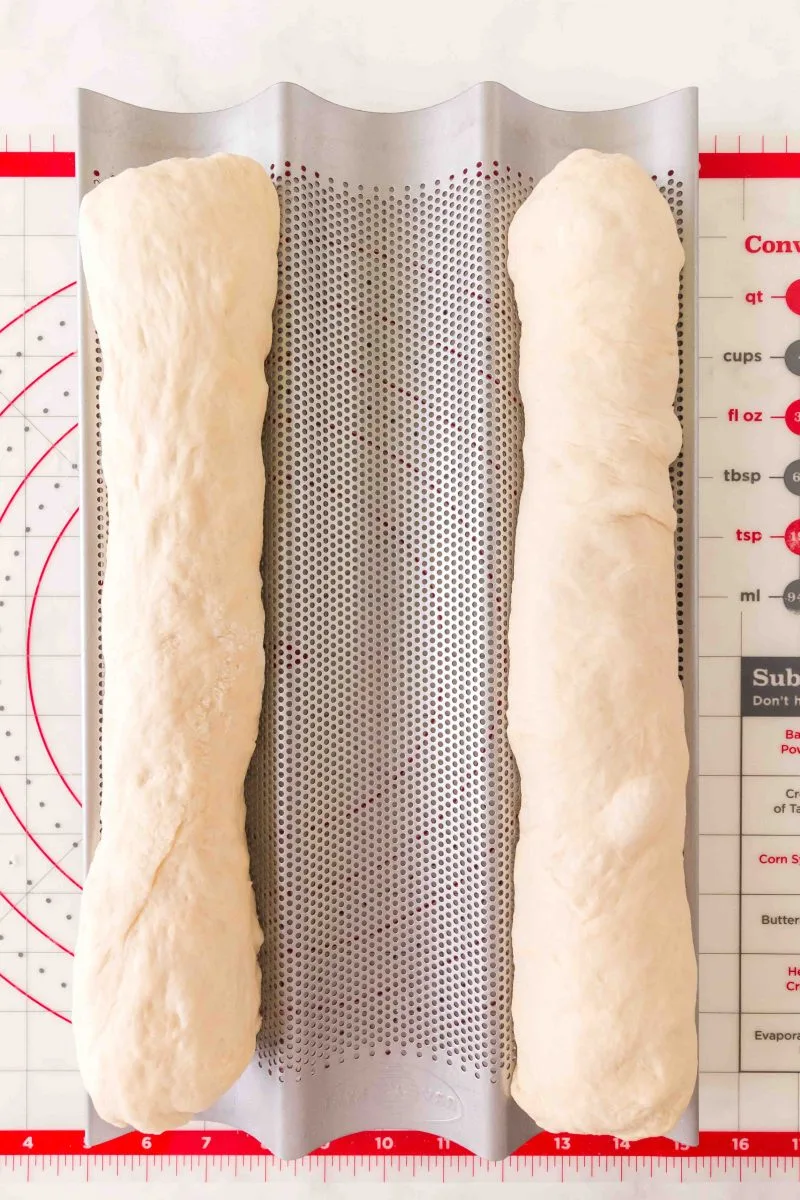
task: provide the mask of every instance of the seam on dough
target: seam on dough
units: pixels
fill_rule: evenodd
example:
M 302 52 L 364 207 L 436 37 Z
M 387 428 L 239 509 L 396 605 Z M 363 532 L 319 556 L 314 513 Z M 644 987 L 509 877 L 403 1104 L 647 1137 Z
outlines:
M 676 536 L 677 525 L 674 510 L 672 510 L 673 518 L 672 522 L 666 521 L 648 512 L 640 510 L 635 512 L 618 512 L 613 515 L 613 522 L 619 522 L 632 520 L 645 519 L 661 527 L 672 536 Z
M 160 860 L 151 878 L 145 898 L 119 940 L 120 945 L 113 948 L 114 956 L 118 957 L 120 948 L 124 946 L 150 902 L 157 879 L 164 866 L 174 849 L 178 838 L 187 819 L 184 814 L 177 825 L 169 845 Z M 98 1038 L 102 1035 L 111 1019 L 116 1003 L 116 997 L 107 1010 L 97 1030 Z M 95 970 L 95 974 L 98 979 L 112 955 L 112 949 L 108 949 L 104 955 L 102 961 Z
M 140 918 L 148 906 L 151 899 L 159 876 L 175 848 L 177 841 L 186 821 L 185 813 L 179 821 L 168 846 L 161 858 L 150 880 L 145 898 L 120 939 L 123 944 L 128 940 Z

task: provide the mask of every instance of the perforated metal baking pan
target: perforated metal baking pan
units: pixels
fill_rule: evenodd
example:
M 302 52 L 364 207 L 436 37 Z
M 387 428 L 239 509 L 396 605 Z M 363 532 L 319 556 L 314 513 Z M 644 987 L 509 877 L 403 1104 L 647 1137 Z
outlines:
M 536 1131 L 508 1094 L 515 1053 L 510 1013 L 512 873 L 520 785 L 504 731 L 508 612 L 523 430 L 517 380 L 519 328 L 505 261 L 507 224 L 538 178 L 578 146 L 630 153 L 650 171 L 671 204 L 686 250 L 680 333 L 682 372 L 677 402 L 686 444 L 673 478 L 679 514 L 678 585 L 689 736 L 695 748 L 694 608 L 696 92 L 689 89 L 628 109 L 587 113 L 547 110 L 494 83 L 484 83 L 441 105 L 408 113 L 368 113 L 338 107 L 295 85 L 279 84 L 233 110 L 183 115 L 144 110 L 88 91 L 79 93 L 79 182 L 81 195 L 110 174 L 170 156 L 239 151 L 263 162 L 276 182 L 283 218 L 264 448 L 267 470 L 264 567 L 267 663 L 261 731 L 246 787 L 252 869 L 263 930 L 263 1024 L 252 1066 L 208 1116 L 248 1130 L 281 1157 L 297 1156 L 341 1135 L 374 1127 L 431 1131 L 492 1159 L 504 1156 Z M 101 361 L 85 295 L 82 290 L 82 512 L 87 856 L 96 843 L 101 799 L 102 656 L 98 601 L 106 532 L 97 407 Z M 690 897 L 696 910 L 695 776 L 689 785 L 686 869 Z M 93 1144 L 115 1134 L 89 1107 L 88 1136 Z M 675 1135 L 690 1143 L 698 1133 L 695 1101 Z

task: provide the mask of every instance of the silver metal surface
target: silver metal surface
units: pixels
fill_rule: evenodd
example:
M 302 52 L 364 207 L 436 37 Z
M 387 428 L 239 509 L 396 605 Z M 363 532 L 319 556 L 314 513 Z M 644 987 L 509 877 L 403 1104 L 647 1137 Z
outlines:
M 82 194 L 107 175 L 168 156 L 234 151 L 262 160 L 276 181 L 282 214 L 278 295 L 264 449 L 267 468 L 264 568 L 268 663 L 260 737 L 247 782 L 248 832 L 260 918 L 265 931 L 263 1025 L 252 1067 L 209 1115 L 248 1130 L 282 1157 L 296 1156 L 340 1135 L 364 1129 L 416 1127 L 495 1159 L 517 1147 L 536 1130 L 508 1096 L 515 1052 L 510 1017 L 512 876 L 519 783 L 504 732 L 507 619 L 521 462 L 522 408 L 517 394 L 518 324 L 506 264 L 507 225 L 539 176 L 580 145 L 631 154 L 653 173 L 672 205 L 687 251 L 682 307 L 682 381 L 678 400 L 687 446 L 674 478 L 681 518 L 678 557 L 688 723 L 694 744 L 693 597 L 696 143 L 696 93 L 690 89 L 631 109 L 569 114 L 539 107 L 492 82 L 433 108 L 407 113 L 367 113 L 341 108 L 291 84 L 279 84 L 244 105 L 221 112 L 179 115 L 142 110 L 89 92 L 80 93 L 79 185 Z M 101 798 L 102 670 L 98 601 L 106 534 L 96 397 L 101 362 L 84 294 L 82 301 L 86 853 L 95 845 Z M 695 907 L 695 779 L 690 782 L 687 880 Z M 695 1140 L 695 1103 L 679 1129 L 682 1141 Z M 109 1136 L 91 1115 L 90 1141 Z

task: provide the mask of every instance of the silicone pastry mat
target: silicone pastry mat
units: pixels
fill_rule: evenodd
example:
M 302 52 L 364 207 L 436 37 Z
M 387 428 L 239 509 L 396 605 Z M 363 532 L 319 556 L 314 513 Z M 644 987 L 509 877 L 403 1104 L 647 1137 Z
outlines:
M 687 253 L 680 335 L 683 370 L 678 401 L 687 447 L 673 479 L 681 512 L 679 597 L 691 729 L 693 702 L 690 602 L 694 364 L 694 257 L 697 156 L 695 93 L 690 90 L 623 111 L 577 114 L 542 109 L 495 84 L 483 84 L 436 108 L 403 114 L 371 114 L 338 108 L 293 85 L 280 84 L 235 110 L 180 116 L 139 109 L 87 92 L 80 96 L 78 183 L 81 194 L 112 173 L 170 155 L 238 151 L 262 160 L 276 182 L 283 214 L 265 448 L 267 471 L 264 567 L 268 662 L 261 733 L 247 784 L 249 838 L 257 898 L 265 931 L 263 1025 L 251 1068 L 209 1115 L 250 1132 L 286 1158 L 361 1128 L 412 1128 L 440 1134 L 490 1158 L 502 1157 L 535 1131 L 507 1094 L 514 1053 L 510 1014 L 512 869 L 519 782 L 503 730 L 506 684 L 506 633 L 516 506 L 521 479 L 522 408 L 517 394 L 518 324 L 505 264 L 507 224 L 539 176 L 579 145 L 628 152 L 650 169 L 673 208 Z M 97 598 L 106 533 L 95 400 L 102 364 L 84 300 L 82 414 L 85 661 L 85 784 L 90 848 L 99 812 L 102 684 Z M 693 820 L 686 864 L 695 893 Z M 696 1135 L 695 1105 L 685 1118 L 684 1141 Z M 90 1117 L 93 1142 L 113 1133 Z
M 793 633 L 779 613 L 789 558 L 771 539 L 767 573 L 753 568 L 760 548 L 733 544 L 739 526 L 774 533 L 793 515 L 780 481 L 793 444 L 780 410 L 795 395 L 780 356 L 797 329 L 785 299 L 794 259 L 748 255 L 742 241 L 748 235 L 793 237 L 800 176 L 800 137 L 773 136 L 706 138 L 701 153 L 700 220 L 700 408 L 706 437 L 700 448 L 701 502 L 701 736 L 726 755 L 725 774 L 700 778 L 701 1138 L 695 1149 L 664 1140 L 627 1147 L 610 1139 L 539 1136 L 509 1158 L 493 1163 L 466 1155 L 448 1136 L 386 1130 L 347 1137 L 295 1163 L 281 1163 L 244 1135 L 204 1126 L 146 1140 L 133 1133 L 82 1154 L 84 1102 L 71 1045 L 69 956 L 77 914 L 77 888 L 65 882 L 40 851 L 48 852 L 80 881 L 79 811 L 41 747 L 35 724 L 0 724 L 1 785 L 40 846 L 26 838 L 5 804 L 0 805 L 0 972 L 0 1179 L 65 1180 L 254 1179 L 498 1181 L 661 1178 L 668 1180 L 798 1179 L 798 1076 L 791 1053 L 783 1056 L 778 1074 L 767 1042 L 757 1069 L 738 1074 L 738 927 L 739 797 L 718 794 L 737 779 L 738 739 L 738 713 L 738 681 L 725 664 L 737 666 L 740 594 L 758 592 L 771 612 L 769 652 L 786 651 Z M 54 152 L 50 134 L 9 131 L 8 151 L 0 128 L 0 284 L 7 328 L 0 335 L 0 369 L 15 368 L 31 384 L 44 369 L 36 355 L 52 349 L 46 369 L 76 347 L 74 286 L 51 321 L 39 323 L 51 301 L 15 322 L 13 317 L 74 279 L 74 166 L 72 129 L 59 135 Z M 70 657 L 77 680 L 80 618 L 77 540 L 69 529 L 52 555 L 37 600 L 30 648 L 35 702 L 48 746 L 79 797 L 78 761 L 68 756 L 77 736 L 79 699 L 49 667 Z M 25 657 L 28 608 L 47 553 L 79 498 L 52 486 L 49 497 L 66 503 L 52 510 L 46 494 L 28 505 L 25 520 L 10 536 L 0 580 L 2 654 L 0 696 L 3 714 L 20 714 L 25 702 L 25 676 L 14 663 Z M 24 455 L 22 441 L 43 429 L 51 442 L 76 422 L 74 399 L 76 387 L 58 381 L 76 367 L 69 358 L 14 402 L 1 419 L 8 438 L 0 439 L 1 511 L 48 445 L 37 441 Z M 708 436 L 732 407 L 749 410 L 755 369 L 770 421 L 751 427 L 737 453 L 721 432 Z M 29 278 L 37 294 L 25 295 L 24 255 L 52 267 L 47 278 Z M 762 364 L 726 365 L 725 355 L 738 348 L 762 353 Z M 745 621 L 765 637 L 768 619 L 747 599 Z M 763 474 L 755 486 L 733 479 L 731 468 Z M 25 385 L 1 387 L 3 408 Z M 30 566 L 26 581 L 14 570 L 25 552 Z M 46 459 L 16 496 L 15 505 L 50 460 Z M 36 792 L 29 813 L 21 775 Z M 746 299 L 761 290 L 765 302 L 754 307 Z M 30 884 L 20 877 L 27 852 Z M 766 434 L 775 454 L 760 449 Z M 748 831 L 755 841 L 764 821 Z
M 0 1128 L 69 1127 L 79 1123 L 83 1092 L 75 1067 L 70 1027 L 71 962 L 81 877 L 80 630 L 78 507 L 78 389 L 74 154 L 61 148 L 75 143 L 39 131 L 21 136 L 0 131 L 0 560 Z

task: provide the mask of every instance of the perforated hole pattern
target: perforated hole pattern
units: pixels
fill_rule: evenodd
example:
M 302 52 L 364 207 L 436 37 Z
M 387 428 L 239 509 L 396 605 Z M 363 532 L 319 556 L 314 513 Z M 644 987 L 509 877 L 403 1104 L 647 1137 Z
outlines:
M 507 224 L 532 187 L 532 179 L 499 163 L 474 165 L 453 177 L 401 188 L 350 185 L 288 163 L 271 165 L 283 212 L 278 293 L 268 371 L 270 398 L 264 441 L 267 481 L 264 560 L 267 672 L 260 735 L 246 785 L 249 843 L 259 912 L 265 933 L 263 1015 L 257 1058 L 260 1067 L 280 1080 L 314 1074 L 337 1063 L 372 1056 L 443 1061 L 476 1078 L 509 1078 L 514 1055 L 510 1010 L 512 873 L 519 791 L 516 770 L 504 733 L 507 662 L 506 638 L 524 418 L 517 390 L 519 327 L 506 265 Z M 107 521 L 97 443 L 98 585 L 101 581 Z M 682 228 L 682 186 L 670 172 L 660 186 Z M 677 545 L 679 604 L 682 614 L 682 526 Z M 679 513 L 683 483 L 680 460 L 672 472 Z

